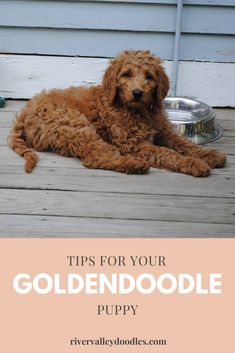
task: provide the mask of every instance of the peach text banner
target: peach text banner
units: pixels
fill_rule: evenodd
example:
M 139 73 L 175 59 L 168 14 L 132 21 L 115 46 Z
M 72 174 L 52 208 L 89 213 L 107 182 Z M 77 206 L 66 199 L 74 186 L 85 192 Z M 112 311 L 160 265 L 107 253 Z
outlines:
M 235 353 L 234 327 L 235 329 L 235 239 L 20 239 L 0 239 L 0 351 L 6 353 L 29 353 L 120 352 L 215 353 Z M 88 274 L 95 274 L 99 280 L 100 273 L 111 279 L 112 274 L 128 274 L 135 279 L 144 274 L 149 274 L 154 278 L 158 278 L 165 273 L 170 274 L 178 280 L 179 274 L 189 274 L 195 279 L 197 274 L 201 274 L 201 287 L 198 294 L 195 287 L 190 293 L 179 293 L 178 287 L 171 293 L 162 293 L 160 284 L 152 293 L 143 294 L 136 287 L 129 294 L 111 293 L 106 289 L 104 294 L 100 293 L 94 276 L 88 289 L 93 293 L 85 293 L 85 288 L 76 294 L 68 292 L 68 274 L 79 274 L 83 279 Z M 30 289 L 31 280 L 40 274 L 47 274 L 53 281 L 53 288 L 47 293 L 38 293 L 37 288 L 44 290 L 50 283 L 43 278 Z M 221 279 L 216 278 L 215 294 L 199 292 L 209 288 L 210 274 L 221 274 Z M 166 289 L 174 285 L 167 279 L 161 283 Z M 28 274 L 29 280 L 23 279 L 16 280 L 17 274 Z M 143 289 L 150 287 L 150 281 L 146 279 L 141 282 Z M 60 283 L 55 284 L 54 274 L 58 274 Z M 26 292 L 22 294 L 17 292 L 17 288 Z M 128 285 L 127 279 L 124 286 Z

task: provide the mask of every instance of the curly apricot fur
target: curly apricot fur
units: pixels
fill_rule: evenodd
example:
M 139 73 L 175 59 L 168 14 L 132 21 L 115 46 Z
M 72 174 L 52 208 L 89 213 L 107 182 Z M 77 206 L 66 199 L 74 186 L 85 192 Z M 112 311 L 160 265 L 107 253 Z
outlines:
M 25 172 L 31 172 L 37 162 L 37 157 L 34 151 L 53 151 L 64 156 L 78 157 L 86 167 L 106 169 L 128 173 L 145 173 L 150 167 L 163 168 L 171 171 L 184 173 L 196 176 L 205 176 L 209 174 L 211 168 L 224 166 L 226 159 L 224 155 L 212 150 L 208 150 L 196 145 L 175 133 L 165 114 L 162 103 L 169 89 L 169 81 L 161 65 L 161 60 L 148 51 L 125 51 L 112 60 L 104 75 L 102 84 L 88 88 L 82 87 L 73 87 L 66 89 L 55 89 L 38 94 L 29 101 L 17 117 L 11 132 L 9 141 L 11 148 L 25 159 Z

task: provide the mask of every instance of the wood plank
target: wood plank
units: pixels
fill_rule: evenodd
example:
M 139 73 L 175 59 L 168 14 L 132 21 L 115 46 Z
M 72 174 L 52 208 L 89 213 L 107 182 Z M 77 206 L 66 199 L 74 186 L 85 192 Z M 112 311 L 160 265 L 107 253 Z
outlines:
M 2 54 L 0 57 L 1 67 L 4 74 L 0 89 L 0 95 L 6 98 L 31 98 L 34 94 L 39 93 L 42 89 L 61 88 L 72 86 L 89 85 L 99 83 L 106 68 L 109 62 L 107 59 L 87 58 L 55 57 L 42 56 L 8 55 Z M 235 106 L 234 86 L 235 78 L 235 63 L 217 63 L 195 62 L 180 62 L 179 74 L 178 95 L 193 97 L 206 103 L 212 106 Z M 169 77 L 171 77 L 172 65 L 172 61 L 165 61 L 164 66 Z M 0 112 L 9 109 L 7 107 L 0 110 Z
M 155 195 L 133 194 L 128 194 L 88 192 L 74 192 L 34 190 L 20 190 L 0 189 L 0 196 L 1 201 L 0 210 L 0 214 L 36 215 L 63 216 L 72 217 L 98 218 L 119 219 L 145 220 L 158 221 L 212 223 L 225 224 L 235 224 L 235 198 L 219 198 L 168 196 L 163 195 L 159 199 Z
M 215 6 L 234 6 L 234 0 L 184 0 L 184 4 L 191 5 L 196 5 Z M 141 3 L 161 4 L 176 4 L 178 0 L 121 0 L 121 2 L 130 3 L 130 2 Z M 100 2 L 120 2 L 120 0 L 84 0 L 87 2 L 95 2 L 93 1 Z M 81 1 L 79 0 L 69 0 L 72 1 Z
M 48 28 L 73 29 L 113 30 L 144 31 L 169 31 L 174 32 L 175 26 L 175 20 L 176 6 L 151 4 L 147 3 L 143 4 L 134 2 L 129 3 L 121 2 L 97 2 L 58 2 L 58 0 L 55 7 L 54 1 L 35 1 L 31 2 L 25 1 L 11 1 L 9 2 L 0 2 L 0 16 L 1 26 L 9 27 Z
M 101 57 L 112 57 L 127 48 L 131 48 L 137 50 L 144 50 L 148 49 L 164 59 L 169 60 L 173 60 L 174 37 L 174 33 L 166 32 L 148 32 L 97 30 L 80 30 L 68 29 L 64 30 L 41 28 L 24 28 L 0 27 L 0 49 L 2 53 L 33 54 L 75 56 Z M 233 43 L 230 35 L 199 34 L 195 33 L 189 34 L 182 34 L 181 43 L 180 60 L 197 61 L 203 61 L 231 63 L 235 61 L 235 53 L 231 48 Z
M 177 4 L 177 0 L 82 0 L 86 3 L 90 2 L 105 3 L 105 2 L 114 3 L 120 2 L 124 3 L 149 4 L 164 4 L 175 5 Z M 189 5 L 193 5 L 212 6 L 220 6 L 224 7 L 225 6 L 234 7 L 234 0 L 184 0 L 184 4 Z M 71 2 L 80 2 L 81 0 L 68 0 Z M 7 0 L 8 3 L 15 0 Z M 63 1 L 65 0 L 57 0 L 57 2 Z
M 207 145 L 208 147 L 216 149 L 222 151 L 227 155 L 233 155 L 235 154 L 234 143 L 234 136 L 227 136 L 229 137 L 224 137 L 216 141 L 214 142 L 216 143 L 211 143 Z
M 230 120 L 234 122 L 235 122 L 235 109 L 226 109 L 216 108 L 214 109 L 216 116 L 216 118 L 219 119 L 221 124 L 223 123 L 223 120 L 228 120 L 228 121 Z
M 175 222 L 128 220 L 91 219 L 85 218 L 75 218 L 71 219 L 66 217 L 38 216 L 18 215 L 0 215 L 0 237 L 50 237 L 87 237 L 99 237 L 103 238 L 124 237 L 188 237 L 234 237 L 234 225 L 227 224 L 201 223 L 189 223 Z
M 197 62 L 193 63 L 187 62 L 179 62 L 179 74 L 177 94 L 179 96 L 185 96 L 194 98 L 198 100 L 206 103 L 213 107 L 222 107 L 228 106 L 235 107 L 235 104 L 233 103 L 233 99 L 231 99 L 231 93 L 233 90 L 235 79 L 235 63 L 230 72 L 226 71 L 229 67 L 225 64 L 202 62 Z M 225 91 L 227 95 L 227 99 L 224 96 Z M 192 41 L 190 45 L 193 45 L 193 41 Z M 230 93 L 226 91 L 230 89 Z
M 185 5 L 186 4 L 195 5 L 200 5 L 217 6 L 234 6 L 234 0 L 184 0 Z M 174 0 L 172 0 L 172 1 L 176 1 Z M 155 0 L 158 1 L 160 0 Z M 171 0 L 169 0 L 170 2 Z
M 22 28 L 0 27 L 0 49 L 2 53 L 31 54 L 54 55 L 94 57 L 111 57 L 116 55 L 120 52 L 127 48 L 137 49 L 149 49 L 156 52 L 156 42 L 158 49 L 158 55 L 166 59 L 172 60 L 173 56 L 173 51 L 174 37 L 173 33 L 159 32 L 144 32 L 121 31 L 99 30 L 93 30 L 85 29 L 81 30 L 69 29 L 64 30 L 41 28 Z M 208 51 L 206 46 L 204 50 Z M 222 43 L 219 44 L 223 47 Z
M 1 83 L 0 94 L 6 98 L 29 98 L 45 89 L 58 88 L 65 88 L 73 85 L 78 86 L 82 85 L 87 86 L 98 83 L 101 81 L 103 73 L 109 63 L 108 59 L 79 58 L 53 57 L 39 56 L 5 55 L 0 55 L 1 66 L 4 73 L 4 79 Z M 7 106 L 0 111 L 8 109 Z
M 125 2 L 106 3 L 98 2 L 89 3 L 85 2 L 57 2 L 56 7 L 53 1 L 36 1 L 32 2 L 24 1 L 0 2 L 0 18 L 1 26 L 8 27 L 17 27 L 75 29 L 114 30 L 169 32 L 175 32 L 176 20 L 176 6 L 167 4 L 151 4 L 147 3 L 143 4 L 134 2 L 129 3 Z M 235 34 L 235 22 L 233 21 L 235 13 L 235 8 L 224 7 L 200 6 L 185 5 L 183 11 L 182 28 L 182 32 L 187 33 L 196 33 Z
M 5 116 L 6 113 L 15 113 L 21 110 L 26 103 L 28 101 L 26 100 L 20 99 L 22 100 L 7 100 L 5 106 L 0 108 L 0 117 Z M 12 116 L 12 114 L 6 116 L 8 116 L 8 117 Z M 1 55 L 0 58 L 1 60 Z M 2 114 L 3 113 L 5 114 Z

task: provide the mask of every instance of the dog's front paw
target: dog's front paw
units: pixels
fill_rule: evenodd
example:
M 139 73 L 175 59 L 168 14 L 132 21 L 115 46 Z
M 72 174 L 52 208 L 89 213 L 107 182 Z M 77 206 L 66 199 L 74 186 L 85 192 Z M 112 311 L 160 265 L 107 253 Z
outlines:
M 201 157 L 210 167 L 211 168 L 221 168 L 225 165 L 226 161 L 226 157 L 224 154 L 214 150 L 209 150 L 206 154 Z
M 210 166 L 204 161 L 200 159 L 195 159 L 192 164 L 191 169 L 191 174 L 196 177 L 204 177 L 210 174 Z
M 195 159 L 191 157 L 188 157 L 184 165 L 181 169 L 180 171 L 186 174 L 189 174 L 195 177 L 204 177 L 210 174 L 210 168 L 208 164 L 204 161 L 201 159 Z
M 143 174 L 147 172 L 148 172 L 149 168 L 150 168 L 148 163 L 146 161 L 142 160 L 133 159 L 129 164 L 127 167 L 126 172 L 128 174 Z

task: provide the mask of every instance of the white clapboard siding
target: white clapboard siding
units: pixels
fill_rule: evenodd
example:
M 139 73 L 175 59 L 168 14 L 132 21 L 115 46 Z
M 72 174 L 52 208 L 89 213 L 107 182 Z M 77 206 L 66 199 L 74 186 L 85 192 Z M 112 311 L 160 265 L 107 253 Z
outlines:
M 64 30 L 40 28 L 39 29 L 31 28 L 6 28 L 2 27 L 0 30 L 0 44 L 1 52 L 6 53 L 37 54 L 68 56 L 103 57 L 112 57 L 121 51 L 125 49 L 143 50 L 147 49 L 166 60 L 172 60 L 174 48 L 174 37 L 173 33 L 123 31 L 73 30 Z M 183 34 L 181 44 L 181 60 L 187 61 L 235 62 L 235 53 L 231 45 L 231 40 L 230 36 L 223 36 L 192 34 Z
M 125 49 L 148 49 L 165 60 L 167 72 L 170 76 L 174 51 L 174 39 L 175 35 L 177 0 L 80 0 L 10 0 L 6 1 L 0 0 L 0 59 L 0 94 L 7 98 L 28 98 L 44 88 L 65 87 L 72 85 L 95 84 L 99 82 L 107 63 L 103 58 L 110 58 Z M 182 33 L 180 45 L 180 68 L 177 94 L 195 97 L 215 106 L 235 106 L 234 90 L 235 36 L 235 0 L 184 0 L 182 27 Z
M 184 4 L 191 5 L 198 5 L 217 6 L 233 6 L 234 4 L 234 0 L 184 0 Z M 141 3 L 160 4 L 176 4 L 178 0 L 121 0 L 121 2 L 128 3 Z M 120 0 L 86 0 L 86 2 L 120 2 Z M 81 0 L 69 0 L 67 1 L 72 1 L 76 2 Z
M 57 88 L 64 88 L 73 85 L 91 85 L 99 83 L 105 70 L 108 65 L 109 59 L 89 58 L 59 57 L 37 56 L 11 55 L 0 55 L 0 75 L 1 79 L 0 86 L 0 95 L 9 98 L 29 98 L 44 89 Z M 213 106 L 235 106 L 234 84 L 235 80 L 235 63 L 186 62 L 182 61 L 179 67 L 179 87 L 178 94 L 184 96 L 189 96 L 205 102 Z M 164 66 L 170 78 L 172 67 L 172 61 L 165 61 Z
M 173 60 L 174 35 L 176 23 L 176 1 L 170 1 L 77 1 L 61 1 L 43 0 L 27 1 L 23 0 L 17 1 L 0 1 L 0 52 L 13 53 L 59 55 L 73 55 L 99 57 L 108 57 L 115 56 L 117 52 L 126 48 L 139 49 L 149 49 L 163 58 L 169 60 Z M 225 62 L 235 62 L 235 53 L 233 49 L 235 29 L 235 4 L 228 2 L 226 7 L 222 0 L 217 2 L 201 1 L 194 1 L 186 2 L 183 11 L 180 60 L 189 60 Z
M 100 3 L 74 2 L 57 2 L 56 7 L 54 2 L 50 1 L 45 7 L 39 1 L 31 2 L 21 1 L 21 7 L 17 6 L 16 12 L 16 4 L 13 0 L 7 3 L 0 2 L 0 16 L 1 26 L 11 27 L 44 28 L 84 29 L 111 30 L 169 32 L 174 32 L 176 23 L 176 6 L 168 4 L 160 6 L 156 6 L 156 4 L 130 3 L 120 3 L 111 5 L 110 2 L 101 6 Z M 185 6 L 183 13 L 182 28 L 182 32 L 187 33 L 206 33 L 235 34 L 234 10 L 233 12 L 229 6 L 224 8 L 207 6 L 202 9 L 201 6 Z M 196 20 L 200 17 L 200 21 Z

